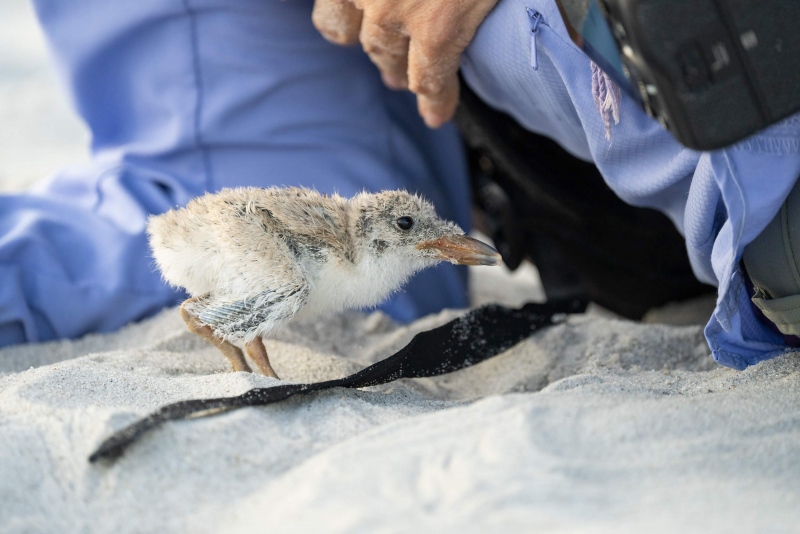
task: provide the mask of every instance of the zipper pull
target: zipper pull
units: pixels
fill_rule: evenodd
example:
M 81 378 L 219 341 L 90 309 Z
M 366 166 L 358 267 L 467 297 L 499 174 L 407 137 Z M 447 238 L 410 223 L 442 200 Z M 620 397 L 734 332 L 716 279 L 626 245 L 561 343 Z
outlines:
M 533 70 L 538 70 L 538 62 L 537 43 L 536 39 L 538 32 L 538 26 L 542 16 L 538 11 L 534 11 L 529 8 L 525 8 L 531 21 L 531 34 L 530 38 L 531 46 L 531 54 L 530 63 Z

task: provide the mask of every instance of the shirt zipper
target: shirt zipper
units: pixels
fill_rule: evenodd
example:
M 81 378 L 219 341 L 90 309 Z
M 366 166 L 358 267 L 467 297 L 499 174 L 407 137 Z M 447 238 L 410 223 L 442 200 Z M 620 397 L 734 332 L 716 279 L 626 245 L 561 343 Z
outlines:
M 538 58 L 537 43 L 538 27 L 542 17 L 541 13 L 538 12 L 526 7 L 527 13 L 531 22 L 531 34 L 530 39 L 531 45 L 530 64 L 534 71 L 538 70 Z

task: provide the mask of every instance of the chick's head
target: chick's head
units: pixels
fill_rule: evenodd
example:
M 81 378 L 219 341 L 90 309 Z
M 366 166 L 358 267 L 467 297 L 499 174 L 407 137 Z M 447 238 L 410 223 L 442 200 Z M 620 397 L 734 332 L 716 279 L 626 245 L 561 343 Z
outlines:
M 442 261 L 466 265 L 498 265 L 501 261 L 498 253 L 491 247 L 475 239 L 466 236 L 459 226 L 438 216 L 432 204 L 419 196 L 403 191 L 385 191 L 377 194 L 362 194 L 353 199 L 358 211 L 355 227 L 355 237 L 361 241 L 367 249 L 367 253 L 376 256 L 387 255 L 405 257 L 418 262 L 435 263 Z

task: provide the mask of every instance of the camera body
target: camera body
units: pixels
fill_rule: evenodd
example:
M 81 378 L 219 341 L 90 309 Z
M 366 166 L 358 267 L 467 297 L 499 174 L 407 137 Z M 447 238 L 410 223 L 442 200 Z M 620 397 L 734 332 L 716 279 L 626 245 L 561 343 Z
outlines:
M 622 73 L 628 82 L 626 89 L 683 144 L 693 149 L 708 150 L 728 146 L 800 110 L 800 0 L 598 0 L 598 8 L 605 20 L 619 52 Z M 607 70 L 614 70 L 614 59 L 599 64 Z M 585 6 L 592 2 L 577 0 Z

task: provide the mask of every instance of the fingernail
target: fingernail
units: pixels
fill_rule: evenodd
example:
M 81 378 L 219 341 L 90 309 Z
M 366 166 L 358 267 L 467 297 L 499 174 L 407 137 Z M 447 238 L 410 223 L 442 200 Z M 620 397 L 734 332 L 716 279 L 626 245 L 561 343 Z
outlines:
M 436 113 L 427 111 L 423 115 L 423 119 L 426 125 L 430 128 L 434 129 L 438 128 L 443 125 L 446 121 L 442 116 Z
M 401 90 L 406 88 L 405 80 L 402 77 L 386 73 L 382 73 L 381 77 L 384 84 L 391 89 L 396 90 Z

